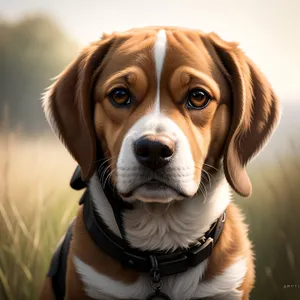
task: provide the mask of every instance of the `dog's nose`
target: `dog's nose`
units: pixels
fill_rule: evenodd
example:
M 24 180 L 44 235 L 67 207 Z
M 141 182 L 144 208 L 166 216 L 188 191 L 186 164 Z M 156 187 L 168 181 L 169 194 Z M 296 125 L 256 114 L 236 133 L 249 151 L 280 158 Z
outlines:
M 146 167 L 152 169 L 158 169 L 164 167 L 169 161 L 174 153 L 175 145 L 174 141 L 170 138 L 164 135 L 156 135 L 147 135 L 140 138 L 135 142 L 134 147 L 135 154 L 139 162 Z

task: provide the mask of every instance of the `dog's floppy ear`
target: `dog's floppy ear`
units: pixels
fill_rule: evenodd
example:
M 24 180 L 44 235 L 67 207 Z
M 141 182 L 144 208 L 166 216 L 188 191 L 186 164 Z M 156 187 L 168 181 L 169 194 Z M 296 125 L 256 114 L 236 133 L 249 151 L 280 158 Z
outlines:
M 78 58 L 71 63 L 58 77 L 56 81 L 45 94 L 43 100 L 43 105 L 47 120 L 54 131 L 58 136 L 81 167 L 82 177 L 85 181 L 93 174 L 94 168 L 94 162 L 96 158 L 96 140 L 93 123 L 92 89 L 93 83 L 93 76 L 103 60 L 112 43 L 112 39 L 106 37 L 104 39 L 92 44 L 81 52 Z
M 279 119 L 279 102 L 270 85 L 265 77 L 256 66 L 243 52 L 236 43 L 230 43 L 223 40 L 214 33 L 210 33 L 208 37 L 219 59 L 220 66 L 231 85 L 232 95 L 232 118 L 230 127 L 224 150 L 224 170 L 226 178 L 234 190 L 242 196 L 250 196 L 252 189 L 251 182 L 246 172 L 245 167 L 247 163 L 263 146 L 272 133 Z

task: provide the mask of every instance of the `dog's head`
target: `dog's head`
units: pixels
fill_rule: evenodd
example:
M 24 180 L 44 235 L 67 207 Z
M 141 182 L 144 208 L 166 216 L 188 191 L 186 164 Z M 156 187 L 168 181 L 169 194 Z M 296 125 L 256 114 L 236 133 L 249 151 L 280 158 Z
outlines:
M 194 196 L 199 187 L 203 172 L 211 172 L 222 164 L 226 178 L 234 190 L 244 197 L 251 194 L 251 183 L 245 169 L 246 164 L 262 147 L 270 136 L 278 120 L 279 114 L 279 102 L 266 79 L 251 60 L 246 56 L 236 43 L 225 42 L 215 34 L 205 34 L 198 31 L 175 28 L 143 28 L 104 36 L 100 41 L 94 43 L 84 50 L 79 56 L 58 78 L 47 94 L 44 100 L 44 108 L 49 122 L 81 167 L 83 179 L 88 179 L 95 171 L 98 162 L 97 151 L 99 144 L 109 160 L 112 173 L 112 181 L 124 200 L 139 199 L 143 201 L 165 202 Z

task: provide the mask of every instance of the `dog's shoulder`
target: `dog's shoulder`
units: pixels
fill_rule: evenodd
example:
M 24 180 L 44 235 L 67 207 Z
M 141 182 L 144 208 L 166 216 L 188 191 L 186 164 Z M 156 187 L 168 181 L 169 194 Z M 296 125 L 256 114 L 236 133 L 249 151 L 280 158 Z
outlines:
M 212 280 L 221 274 L 225 274 L 232 266 L 236 266 L 232 275 L 238 278 L 243 278 L 239 289 L 243 290 L 244 294 L 251 290 L 253 286 L 255 274 L 254 269 L 254 254 L 252 248 L 252 244 L 248 238 L 248 226 L 244 221 L 245 218 L 238 206 L 231 201 L 226 210 L 226 220 L 222 234 L 213 251 L 209 259 L 206 271 L 203 278 L 204 281 Z M 245 262 L 240 264 L 237 262 Z M 246 266 L 246 269 L 243 267 Z

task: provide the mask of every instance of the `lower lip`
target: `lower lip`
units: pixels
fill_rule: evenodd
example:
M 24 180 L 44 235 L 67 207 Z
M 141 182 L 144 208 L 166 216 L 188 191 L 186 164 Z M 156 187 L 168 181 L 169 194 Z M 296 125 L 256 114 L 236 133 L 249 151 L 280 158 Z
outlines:
M 142 185 L 127 193 L 120 193 L 120 196 L 123 198 L 127 198 L 131 197 L 136 189 L 142 186 L 145 186 L 149 188 L 156 189 L 165 189 L 167 188 L 174 189 L 158 181 L 154 180 L 143 184 Z M 189 197 L 189 196 L 182 193 L 176 190 L 177 193 L 181 196 L 185 198 Z
M 133 190 L 127 193 L 119 193 L 121 197 L 126 198 L 127 198 L 131 197 L 136 189 L 143 186 L 153 189 L 156 189 L 169 188 L 168 186 L 158 181 L 154 180 L 153 181 L 149 181 L 137 187 Z

